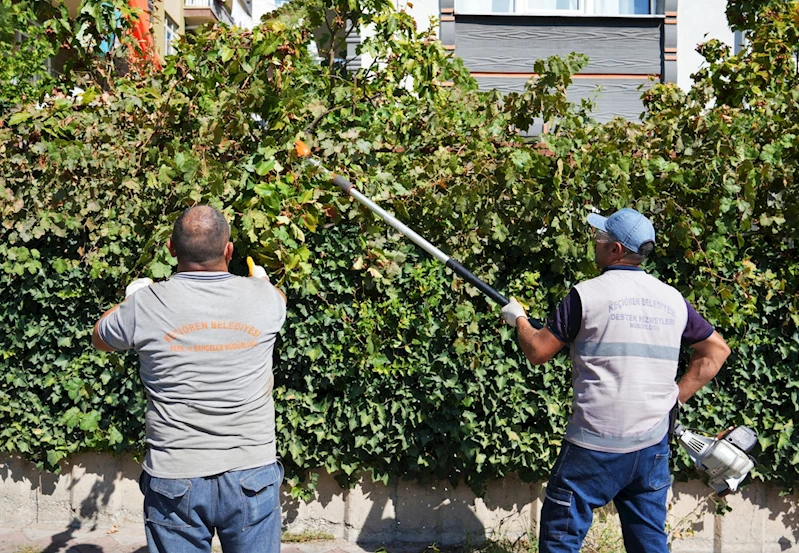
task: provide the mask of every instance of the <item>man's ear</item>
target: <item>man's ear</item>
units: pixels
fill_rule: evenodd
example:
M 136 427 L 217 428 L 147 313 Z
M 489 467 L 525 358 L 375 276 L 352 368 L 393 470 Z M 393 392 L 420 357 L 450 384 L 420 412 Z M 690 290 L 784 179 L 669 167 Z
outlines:
M 172 257 L 177 257 L 176 251 L 172 243 L 171 237 L 169 240 L 168 238 L 166 245 Z
M 225 247 L 224 254 L 226 262 L 230 262 L 232 258 L 234 250 L 234 247 L 232 242 L 228 242 Z
M 611 251 L 611 257 L 616 260 L 619 260 L 625 257 L 624 246 L 619 242 L 614 242 Z

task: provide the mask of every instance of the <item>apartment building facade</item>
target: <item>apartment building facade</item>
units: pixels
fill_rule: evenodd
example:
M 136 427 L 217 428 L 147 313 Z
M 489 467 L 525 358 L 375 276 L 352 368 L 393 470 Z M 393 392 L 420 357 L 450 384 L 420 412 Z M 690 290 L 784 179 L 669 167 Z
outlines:
M 274 9 L 286 0 L 129 0 L 130 5 L 143 11 L 138 27 L 137 36 L 149 35 L 155 53 L 162 61 L 165 56 L 175 53 L 174 42 L 178 37 L 207 23 L 222 23 L 243 28 L 252 28 L 259 22 L 262 15 Z M 67 6 L 74 16 L 81 0 L 64 0 Z
M 635 120 L 643 113 L 642 90 L 657 82 L 675 82 L 685 90 L 691 86 L 691 76 L 700 66 L 703 60 L 695 50 L 697 44 L 715 37 L 737 49 L 741 39 L 728 29 L 725 13 L 726 0 L 413 0 L 398 0 L 397 8 L 408 10 L 425 29 L 430 15 L 438 18 L 438 35 L 445 47 L 461 58 L 482 89 L 496 89 L 506 93 L 521 91 L 532 74 L 535 60 L 555 55 L 564 56 L 572 52 L 585 53 L 589 58 L 588 65 L 576 75 L 568 92 L 570 99 L 592 98 L 596 103 L 595 117 L 602 122 L 617 116 Z M 355 50 L 361 39 L 351 36 L 348 51 L 349 67 L 364 65 L 370 61 L 356 57 Z
M 262 15 L 275 8 L 275 0 L 149 0 L 154 47 L 161 57 L 175 53 L 173 41 L 178 37 L 207 23 L 220 23 L 249 29 L 256 25 Z
M 592 98 L 596 103 L 595 117 L 602 122 L 618 116 L 636 120 L 644 109 L 640 98 L 643 90 L 656 82 L 677 82 L 684 90 L 690 87 L 692 75 L 704 61 L 695 50 L 696 45 L 710 38 L 718 38 L 737 50 L 742 39 L 728 28 L 725 15 L 726 0 L 395 0 L 397 8 L 408 11 L 422 30 L 432 25 L 445 47 L 461 58 L 482 89 L 496 89 L 504 93 L 521 91 L 532 74 L 534 61 L 554 55 L 564 56 L 571 52 L 585 53 L 589 58 L 588 65 L 576 75 L 569 89 L 569 99 Z M 204 24 L 217 22 L 251 29 L 263 16 L 288 0 L 128 0 L 143 11 L 139 34 L 151 41 L 156 55 L 161 59 L 174 52 L 174 40 Z M 367 66 L 371 61 L 356 54 L 363 35 L 350 34 L 347 40 L 347 65 L 352 69 Z M 65 0 L 71 10 L 75 11 L 81 0 Z

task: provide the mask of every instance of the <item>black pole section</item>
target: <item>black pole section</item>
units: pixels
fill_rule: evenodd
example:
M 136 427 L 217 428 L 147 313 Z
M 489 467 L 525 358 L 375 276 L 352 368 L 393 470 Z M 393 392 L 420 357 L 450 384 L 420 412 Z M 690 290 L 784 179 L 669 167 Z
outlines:
M 465 280 L 477 288 L 496 303 L 503 307 L 509 303 L 509 300 L 502 295 L 495 289 L 480 279 L 459 263 L 450 257 L 445 264 Z M 534 328 L 539 329 L 543 328 L 543 324 L 536 320 L 529 318 L 527 319 Z
M 451 258 L 446 262 L 446 265 L 459 275 L 486 295 L 496 303 L 503 307 L 509 303 L 509 300 L 502 295 L 495 289 L 484 282 L 455 260 Z

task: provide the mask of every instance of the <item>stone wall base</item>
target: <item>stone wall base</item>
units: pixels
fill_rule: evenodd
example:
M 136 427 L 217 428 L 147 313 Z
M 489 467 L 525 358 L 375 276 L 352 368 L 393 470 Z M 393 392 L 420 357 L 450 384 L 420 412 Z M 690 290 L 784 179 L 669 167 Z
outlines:
M 478 543 L 487 538 L 498 540 L 537 537 L 544 483 L 528 484 L 513 476 L 489 485 L 485 497 L 477 498 L 466 485 L 455 487 L 445 482 L 423 486 L 412 482 L 399 482 L 388 487 L 364 477 L 353 489 L 343 490 L 327 472 L 320 471 L 315 498 L 308 503 L 292 499 L 285 488 L 283 495 L 284 530 L 292 533 L 321 532 L 365 546 L 388 545 L 448 545 L 469 542 Z M 83 527 L 141 524 L 142 496 L 138 487 L 139 465 L 129 457 L 115 457 L 105 454 L 80 454 L 66 462 L 60 475 L 38 472 L 33 465 L 16 456 L 0 455 L 0 522 L 6 525 L 79 525 Z M 726 500 L 732 511 L 716 516 L 710 488 L 698 481 L 673 484 L 670 496 L 668 528 L 673 553 L 779 553 L 799 550 L 799 502 L 796 496 L 782 496 L 779 489 L 757 482 L 751 483 Z M 598 512 L 588 540 L 600 535 L 606 543 L 608 538 L 621 540 L 617 518 L 610 506 Z

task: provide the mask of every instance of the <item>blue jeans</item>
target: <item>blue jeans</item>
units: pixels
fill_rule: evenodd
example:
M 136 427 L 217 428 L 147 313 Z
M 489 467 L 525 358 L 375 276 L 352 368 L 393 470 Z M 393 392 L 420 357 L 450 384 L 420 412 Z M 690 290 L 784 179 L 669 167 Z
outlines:
M 592 522 L 594 509 L 605 505 L 613 500 L 620 517 L 626 553 L 668 553 L 665 525 L 667 512 L 666 501 L 671 478 L 669 467 L 670 452 L 667 434 L 659 444 L 634 452 L 621 454 L 593 451 L 565 441 L 550 478 L 542 510 L 539 543 L 540 553 L 555 553 L 578 552 Z
M 280 553 L 281 519 L 279 490 L 284 474 L 280 462 L 264 466 L 240 471 L 232 471 L 213 476 L 187 479 L 171 479 L 152 477 L 144 471 L 140 478 L 140 488 L 144 494 L 145 529 L 149 553 L 211 553 L 214 533 L 218 533 L 224 553 Z

